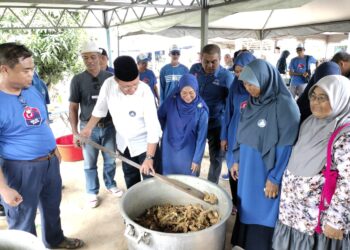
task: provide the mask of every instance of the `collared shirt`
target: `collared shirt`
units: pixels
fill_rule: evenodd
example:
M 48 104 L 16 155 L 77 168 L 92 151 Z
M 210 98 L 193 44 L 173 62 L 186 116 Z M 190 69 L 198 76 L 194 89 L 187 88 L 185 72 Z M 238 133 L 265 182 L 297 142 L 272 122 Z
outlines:
M 126 95 L 120 90 L 119 86 L 113 77 L 109 77 L 103 84 L 96 104 L 94 109 L 92 115 L 96 117 L 106 117 L 108 109 L 112 117 L 115 128 L 117 133 L 116 138 L 118 150 L 123 153 L 128 147 L 131 157 L 139 155 L 147 151 L 147 143 L 157 143 L 161 135 L 161 130 L 157 115 L 157 112 L 152 92 L 146 84 L 140 81 L 140 82 L 136 91 L 133 95 Z
M 199 91 L 200 95 L 206 103 L 209 109 L 209 129 L 221 126 L 223 121 L 225 109 L 226 99 L 228 97 L 229 89 L 232 83 L 234 78 L 233 74 L 221 66 L 219 66 L 213 74 L 206 74 L 203 68 L 201 63 L 193 64 L 190 70 L 190 73 L 196 76 L 199 86 Z

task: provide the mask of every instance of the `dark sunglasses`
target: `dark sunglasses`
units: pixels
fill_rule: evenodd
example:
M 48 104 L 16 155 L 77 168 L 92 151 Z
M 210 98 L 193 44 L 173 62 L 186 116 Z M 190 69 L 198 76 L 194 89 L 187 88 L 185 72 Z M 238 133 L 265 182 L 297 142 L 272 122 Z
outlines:
M 176 51 L 172 51 L 170 54 L 175 56 L 176 55 L 180 55 L 180 52 Z
M 99 79 L 97 77 L 93 77 L 92 80 L 93 83 L 95 83 L 93 86 L 95 90 L 99 90 L 101 88 L 101 84 L 99 83 Z

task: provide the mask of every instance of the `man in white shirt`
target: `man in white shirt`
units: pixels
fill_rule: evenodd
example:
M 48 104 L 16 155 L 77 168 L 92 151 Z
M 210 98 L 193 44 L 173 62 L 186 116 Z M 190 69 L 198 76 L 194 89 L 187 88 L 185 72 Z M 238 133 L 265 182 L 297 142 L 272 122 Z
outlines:
M 154 161 L 158 145 L 159 139 L 161 135 L 161 130 L 157 115 L 157 112 L 152 92 L 148 86 L 139 80 L 139 74 L 137 66 L 133 58 L 128 56 L 120 56 L 114 62 L 114 68 L 118 69 L 113 76 L 105 80 L 102 86 L 95 106 L 90 119 L 84 130 L 81 131 L 80 136 L 89 137 L 93 128 L 101 118 L 106 117 L 108 110 L 112 117 L 116 132 L 117 149 L 127 158 L 142 165 L 140 171 L 124 162 L 122 163 L 125 181 L 128 189 L 141 180 L 140 172 L 146 176 L 151 172 L 160 172 L 157 168 L 159 161 Z

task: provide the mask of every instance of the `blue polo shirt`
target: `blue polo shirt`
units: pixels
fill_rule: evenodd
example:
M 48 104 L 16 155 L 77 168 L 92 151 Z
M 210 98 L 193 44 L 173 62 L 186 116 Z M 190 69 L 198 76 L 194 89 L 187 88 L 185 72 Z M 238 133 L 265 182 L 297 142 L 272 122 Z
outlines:
M 190 73 L 196 76 L 199 86 L 199 91 L 200 95 L 206 103 L 209 109 L 209 122 L 208 129 L 219 127 L 221 126 L 224 118 L 226 100 L 228 96 L 229 89 L 232 83 L 234 78 L 233 74 L 221 66 L 219 66 L 213 74 L 206 74 L 200 62 L 195 64 L 193 64 L 190 70 Z
M 308 64 L 308 69 L 310 72 L 310 68 L 311 64 L 314 64 L 318 61 L 312 56 L 306 55 L 302 58 L 298 57 L 293 58 L 290 63 L 289 66 L 290 71 L 292 71 L 295 73 L 302 73 L 306 72 L 306 57 L 309 57 Z M 302 76 L 292 76 L 291 79 L 291 84 L 294 85 L 299 85 L 304 84 L 308 82 L 308 80 Z M 309 73 L 310 77 L 312 76 Z

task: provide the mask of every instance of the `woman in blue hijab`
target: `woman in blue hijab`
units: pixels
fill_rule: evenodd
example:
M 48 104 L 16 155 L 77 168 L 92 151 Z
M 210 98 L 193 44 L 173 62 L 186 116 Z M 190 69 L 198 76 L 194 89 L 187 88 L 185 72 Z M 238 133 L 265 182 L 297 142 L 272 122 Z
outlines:
M 339 65 L 336 63 L 331 61 L 329 62 L 325 62 L 316 68 L 315 72 L 312 76 L 309 82 L 301 96 L 297 99 L 297 104 L 301 113 L 300 124 L 307 118 L 311 115 L 310 103 L 308 94 L 311 87 L 315 85 L 319 80 L 326 76 L 331 75 L 341 75 L 341 71 Z
M 235 230 L 238 235 L 235 244 L 240 246 L 246 250 L 271 250 L 273 232 L 278 214 L 280 183 L 291 152 L 292 146 L 296 139 L 298 131 L 300 113 L 296 104 L 276 68 L 264 60 L 257 59 L 247 65 L 243 70 L 239 78 L 243 83 L 250 96 L 247 105 L 243 110 L 238 126 L 236 143 L 234 147 L 234 162 L 233 171 L 234 177 L 239 179 L 238 184 L 238 196 L 239 200 L 238 213 L 238 219 L 235 226 Z
M 164 102 L 160 107 L 158 111 L 158 117 L 163 131 L 162 144 L 161 142 L 163 175 L 174 174 L 181 174 L 198 176 L 202 159 L 204 152 L 207 133 L 208 119 L 208 109 L 204 101 L 199 95 L 198 83 L 196 77 L 191 74 L 186 74 L 181 77 L 178 87 L 174 91 Z
M 226 158 L 227 168 L 231 170 L 234 162 L 233 157 L 233 146 L 236 141 L 236 133 L 241 112 L 241 109 L 246 106 L 249 94 L 244 87 L 242 81 L 238 79 L 239 76 L 245 65 L 256 59 L 255 56 L 248 51 L 239 54 L 234 61 L 234 65 L 233 68 L 236 76 L 229 90 L 229 96 L 227 100 L 225 111 L 225 117 L 221 132 L 221 146 L 223 151 L 226 151 Z M 232 176 L 229 176 L 233 204 L 237 207 L 237 182 L 232 179 Z

